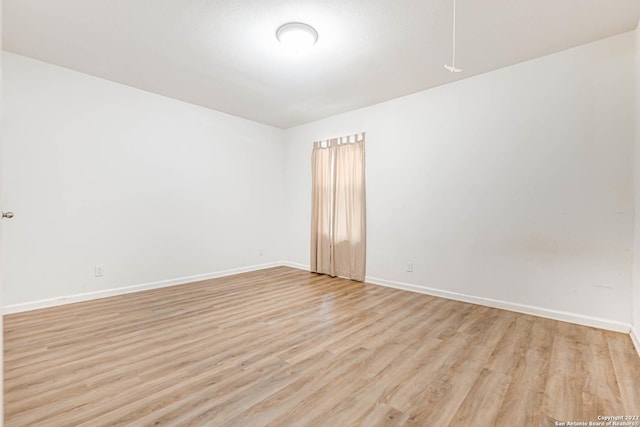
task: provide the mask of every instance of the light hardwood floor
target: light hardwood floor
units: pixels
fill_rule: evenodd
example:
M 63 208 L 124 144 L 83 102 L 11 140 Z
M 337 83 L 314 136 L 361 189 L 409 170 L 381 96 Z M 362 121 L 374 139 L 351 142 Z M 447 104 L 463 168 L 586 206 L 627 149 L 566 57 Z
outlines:
M 5 316 L 5 422 L 7 426 L 278 426 L 282 425 L 371 426 L 553 426 L 555 421 L 596 421 L 599 415 L 640 415 L 640 359 L 626 335 L 504 311 L 279 267 L 225 278 Z

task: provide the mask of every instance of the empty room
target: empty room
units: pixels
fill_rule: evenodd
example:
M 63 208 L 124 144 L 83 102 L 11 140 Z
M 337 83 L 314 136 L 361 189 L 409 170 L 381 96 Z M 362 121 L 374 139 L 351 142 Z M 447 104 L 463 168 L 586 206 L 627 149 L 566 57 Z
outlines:
M 473 1 L 469 0 L 3 0 L 2 8 L 0 183 L 0 304 L 2 311 L 0 418 L 6 426 L 532 426 L 640 426 L 640 2 L 636 0 Z

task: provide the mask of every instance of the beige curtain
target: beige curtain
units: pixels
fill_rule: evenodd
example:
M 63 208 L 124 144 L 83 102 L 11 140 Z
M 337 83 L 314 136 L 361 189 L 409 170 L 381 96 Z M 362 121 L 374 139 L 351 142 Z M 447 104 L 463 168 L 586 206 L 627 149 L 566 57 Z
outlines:
M 333 154 L 331 145 L 327 143 L 315 142 L 312 156 L 312 222 L 311 245 L 311 259 L 310 270 L 317 273 L 332 274 L 331 251 L 331 230 L 332 200 L 333 196 L 332 187 L 333 180 L 332 175 L 333 170 L 332 163 Z
M 311 271 L 360 281 L 364 281 L 366 268 L 366 203 L 365 180 L 365 133 L 358 136 L 339 138 L 314 143 L 312 157 L 312 218 L 311 241 Z
M 334 275 L 364 281 L 365 276 L 366 244 L 365 176 L 364 159 L 364 137 L 356 142 L 339 143 L 335 148 L 333 221 L 333 245 Z

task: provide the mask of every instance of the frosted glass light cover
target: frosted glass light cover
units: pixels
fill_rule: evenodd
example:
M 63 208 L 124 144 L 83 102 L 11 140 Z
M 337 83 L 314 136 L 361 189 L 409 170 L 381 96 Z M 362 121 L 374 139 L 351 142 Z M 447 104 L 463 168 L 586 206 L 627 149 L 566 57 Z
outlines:
M 287 23 L 279 27 L 276 32 L 276 37 L 282 44 L 295 49 L 304 49 L 312 46 L 318 41 L 318 34 L 316 30 L 307 24 L 296 22 L 290 22 L 292 23 Z

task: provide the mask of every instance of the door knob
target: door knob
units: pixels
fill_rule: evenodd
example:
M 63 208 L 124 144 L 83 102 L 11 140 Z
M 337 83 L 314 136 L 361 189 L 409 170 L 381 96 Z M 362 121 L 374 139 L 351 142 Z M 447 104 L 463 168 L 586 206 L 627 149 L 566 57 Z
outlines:
M 2 218 L 10 219 L 13 218 L 14 214 L 11 212 L 2 212 Z

